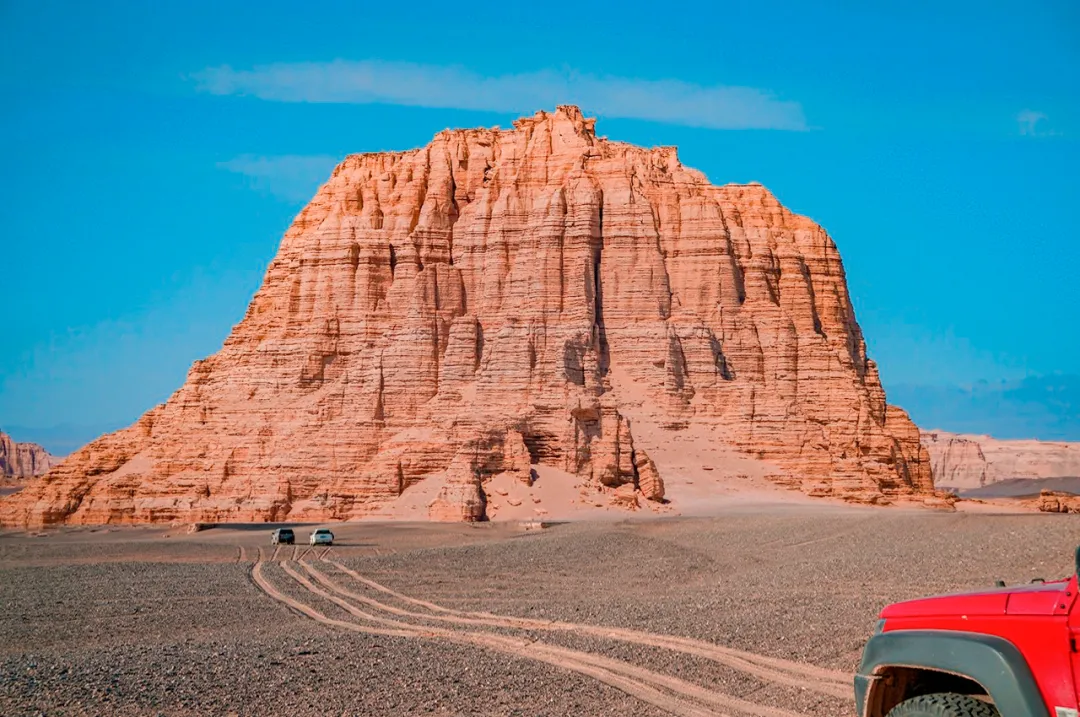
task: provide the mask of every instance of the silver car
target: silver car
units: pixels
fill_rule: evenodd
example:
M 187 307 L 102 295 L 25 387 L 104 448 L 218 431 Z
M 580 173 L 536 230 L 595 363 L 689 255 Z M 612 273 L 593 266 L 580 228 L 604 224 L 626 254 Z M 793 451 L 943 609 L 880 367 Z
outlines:
M 317 529 L 309 535 L 309 545 L 314 546 L 321 545 L 325 545 L 329 546 L 333 544 L 334 537 L 332 532 L 328 529 Z

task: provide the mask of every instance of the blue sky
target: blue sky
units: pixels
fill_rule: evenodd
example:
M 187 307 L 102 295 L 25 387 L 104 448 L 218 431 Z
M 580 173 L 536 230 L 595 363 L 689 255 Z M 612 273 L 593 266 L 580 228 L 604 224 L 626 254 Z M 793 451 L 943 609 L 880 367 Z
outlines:
M 5 326 L 0 332 L 0 426 L 63 451 L 96 432 L 125 425 L 180 386 L 192 361 L 215 351 L 244 311 L 288 223 L 340 157 L 352 152 L 415 147 L 446 126 L 508 125 L 515 116 L 573 101 L 600 118 L 599 133 L 644 145 L 679 145 L 681 159 L 718 182 L 761 180 L 790 208 L 822 222 L 841 248 L 857 313 L 889 394 L 924 426 L 1080 440 L 1080 248 L 1073 215 L 1080 191 L 1080 6 L 1073 2 L 889 3 L 682 3 L 666 12 L 630 0 L 569 5 L 404 3 L 160 2 L 0 1 L 0 143 L 5 171 L 0 176 L 0 258 Z

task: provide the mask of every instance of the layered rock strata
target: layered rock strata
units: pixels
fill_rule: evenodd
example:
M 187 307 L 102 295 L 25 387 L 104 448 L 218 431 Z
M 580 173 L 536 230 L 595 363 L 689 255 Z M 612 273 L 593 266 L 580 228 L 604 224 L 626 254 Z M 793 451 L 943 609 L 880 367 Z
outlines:
M 634 438 L 633 427 L 620 409 L 619 395 L 636 392 L 675 429 L 697 423 L 708 426 L 719 443 L 783 467 L 776 480 L 820 494 L 851 498 L 931 492 L 929 463 L 917 430 L 902 410 L 888 405 L 853 312 L 838 251 L 822 227 L 787 210 L 760 184 L 714 186 L 700 173 L 681 164 L 673 147 L 646 149 L 600 138 L 575 106 L 515 121 L 513 129 L 446 130 L 420 150 L 353 155 L 344 160 L 287 232 L 248 311 L 217 354 L 194 364 L 183 387 L 129 428 L 102 438 L 79 451 L 38 485 L 0 504 L 0 520 L 11 523 L 341 519 L 365 516 L 421 481 L 443 480 L 431 518 L 483 519 L 486 480 L 507 470 L 527 481 L 527 466 L 545 464 L 576 475 L 598 490 L 661 501 L 665 495 L 662 476 Z M 613 391 L 613 369 L 626 381 Z
M 940 489 L 960 491 L 982 488 L 1004 480 L 1080 477 L 1080 443 L 1031 440 L 1001 440 L 981 435 L 954 434 L 940 431 L 929 431 L 922 434 L 922 442 L 929 452 L 935 484 Z
M 1080 496 L 1074 494 L 1044 490 L 1040 492 L 1040 497 L 1033 502 L 1039 511 L 1053 513 L 1080 513 Z
M 59 463 L 60 459 L 50 454 L 41 446 L 34 443 L 16 442 L 7 434 L 0 432 L 0 478 L 19 480 L 37 476 L 44 474 Z

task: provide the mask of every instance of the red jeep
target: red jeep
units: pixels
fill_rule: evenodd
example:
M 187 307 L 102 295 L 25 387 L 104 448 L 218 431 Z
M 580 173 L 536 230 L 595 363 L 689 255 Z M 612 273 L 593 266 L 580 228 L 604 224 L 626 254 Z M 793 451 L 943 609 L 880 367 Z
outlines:
M 877 632 L 867 643 L 855 682 L 856 709 L 860 717 L 1078 717 L 1078 687 L 1080 683 L 1080 603 L 1077 599 L 1078 579 L 1076 574 L 1063 580 L 915 600 L 890 605 L 881 612 Z M 1080 573 L 1080 548 L 1075 556 Z

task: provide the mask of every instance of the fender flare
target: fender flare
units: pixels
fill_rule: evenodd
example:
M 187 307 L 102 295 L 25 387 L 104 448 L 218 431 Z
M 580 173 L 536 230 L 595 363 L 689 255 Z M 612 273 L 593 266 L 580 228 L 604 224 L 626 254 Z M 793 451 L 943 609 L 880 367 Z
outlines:
M 856 707 L 860 717 L 864 716 L 875 677 L 889 667 L 924 668 L 966 677 L 980 684 L 990 695 L 1001 714 L 1010 717 L 1050 717 L 1037 684 L 1025 659 L 1017 647 L 1001 637 L 976 633 L 926 630 L 898 630 L 874 635 L 866 645 L 859 671 L 855 679 Z

